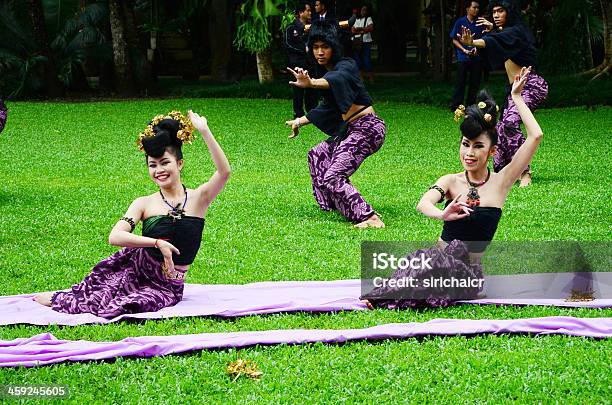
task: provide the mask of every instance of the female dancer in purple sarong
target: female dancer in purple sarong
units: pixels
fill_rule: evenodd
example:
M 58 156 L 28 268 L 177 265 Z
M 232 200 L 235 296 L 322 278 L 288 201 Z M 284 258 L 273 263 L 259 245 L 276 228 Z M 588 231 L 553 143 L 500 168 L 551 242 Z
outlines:
M 34 300 L 59 312 L 72 313 L 91 313 L 106 318 L 112 318 L 125 313 L 150 312 L 174 305 L 182 299 L 185 273 L 194 260 L 200 246 L 205 216 L 210 204 L 224 187 L 230 175 L 229 162 L 210 130 L 206 119 L 191 111 L 188 119 L 179 112 L 174 111 L 165 116 L 156 116 L 146 129 L 140 134 L 138 142 L 144 150 L 151 180 L 159 187 L 159 192 L 135 199 L 123 217 L 116 223 L 109 236 L 109 244 L 125 247 L 97 264 L 85 279 L 68 290 L 43 293 L 36 296 Z M 190 141 L 194 127 L 200 132 L 217 170 L 207 182 L 194 189 L 188 189 L 181 182 L 181 170 L 184 163 L 181 148 L 183 141 Z M 142 236 L 131 234 L 137 223 L 142 220 Z
M 351 183 L 349 178 L 359 167 L 365 159 L 379 150 L 385 139 L 385 123 L 373 112 L 372 101 L 361 80 L 358 67 L 352 58 L 343 58 L 336 26 L 326 21 L 316 21 L 310 28 L 308 45 L 319 65 L 328 71 L 321 79 L 311 79 L 307 70 L 300 68 L 288 69 L 296 78 L 291 84 L 298 87 L 319 89 L 323 98 L 322 102 L 304 116 L 285 122 L 292 127 L 292 137 L 297 135 L 301 126 L 311 123 L 331 137 L 309 150 L 308 161 L 315 200 L 324 211 L 337 210 L 358 228 L 374 227 L 381 228 L 385 226 L 379 216 Z
M 505 66 L 508 80 L 506 104 L 502 110 L 501 118 L 497 125 L 498 141 L 498 150 L 494 158 L 494 171 L 499 172 L 508 164 L 525 140 L 521 128 L 521 117 L 510 93 L 514 78 L 520 71 L 522 66 L 536 66 L 536 58 L 535 39 L 529 29 L 521 20 L 519 7 L 514 0 L 494 0 L 489 3 L 489 10 L 493 17 L 494 24 L 483 18 L 478 19 L 478 25 L 486 25 L 488 33 L 481 39 L 474 39 L 469 29 L 464 28 L 462 33 L 457 35 L 463 44 L 475 46 L 488 62 L 492 69 L 498 69 Z M 544 102 L 548 94 L 548 83 L 534 71 L 530 74 L 522 95 L 527 106 L 533 112 Z M 520 176 L 520 186 L 525 187 L 531 183 L 531 172 L 530 167 L 526 166 Z
M 443 176 L 423 195 L 417 206 L 418 210 L 428 217 L 444 221 L 443 230 L 437 246 L 412 253 L 407 258 L 431 257 L 430 269 L 398 269 L 390 278 L 396 280 L 422 280 L 441 277 L 468 280 L 482 280 L 483 274 L 479 259 L 495 234 L 508 193 L 526 165 L 531 161 L 543 137 L 542 131 L 526 103 L 523 90 L 529 80 L 530 68 L 522 68 L 514 80 L 511 92 L 512 101 L 526 126 L 528 137 L 505 167 L 495 174 L 488 169 L 488 161 L 497 151 L 497 134 L 496 125 L 497 107 L 486 91 L 481 91 L 478 97 L 479 102 L 465 109 L 465 118 L 460 127 L 462 135 L 460 149 L 460 158 L 464 171 Z M 458 297 L 448 295 L 449 289 L 431 287 L 415 283 L 409 291 L 389 284 L 377 287 L 361 297 L 369 307 L 402 308 L 448 306 Z M 461 299 L 477 298 L 481 284 L 460 290 Z M 435 204 L 446 200 L 445 209 L 438 209 Z M 456 112 L 457 121 L 461 114 Z

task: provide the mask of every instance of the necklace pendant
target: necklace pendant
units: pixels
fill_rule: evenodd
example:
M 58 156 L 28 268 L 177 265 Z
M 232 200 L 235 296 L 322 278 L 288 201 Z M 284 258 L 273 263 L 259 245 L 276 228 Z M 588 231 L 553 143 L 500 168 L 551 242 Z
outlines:
M 467 199 L 466 203 L 470 206 L 476 206 L 480 205 L 480 197 L 476 188 L 472 186 L 467 194 Z
M 184 210 L 175 208 L 173 209 L 168 211 L 168 216 L 172 218 L 174 223 L 176 220 L 180 220 L 182 217 L 184 213 Z

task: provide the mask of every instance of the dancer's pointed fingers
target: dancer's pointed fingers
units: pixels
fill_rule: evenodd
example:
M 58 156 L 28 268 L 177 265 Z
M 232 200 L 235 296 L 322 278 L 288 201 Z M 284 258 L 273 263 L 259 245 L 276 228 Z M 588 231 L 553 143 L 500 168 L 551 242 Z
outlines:
M 287 70 L 293 74 L 293 75 L 297 77 L 298 73 L 297 74 L 296 70 L 292 69 L 288 67 L 287 66 Z

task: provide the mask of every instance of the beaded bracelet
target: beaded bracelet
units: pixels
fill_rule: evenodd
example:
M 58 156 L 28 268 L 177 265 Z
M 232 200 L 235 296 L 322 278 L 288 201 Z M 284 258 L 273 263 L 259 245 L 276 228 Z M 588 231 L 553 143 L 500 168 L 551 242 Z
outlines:
M 446 194 L 446 192 L 440 187 L 436 185 L 432 185 L 428 190 L 434 189 L 438 191 L 441 195 L 441 197 L 438 201 L 438 203 L 442 202 L 443 201 Z
M 131 233 L 135 228 L 135 223 L 133 219 L 128 217 L 125 217 L 125 216 L 120 219 L 121 220 L 125 221 L 129 223 L 131 227 Z

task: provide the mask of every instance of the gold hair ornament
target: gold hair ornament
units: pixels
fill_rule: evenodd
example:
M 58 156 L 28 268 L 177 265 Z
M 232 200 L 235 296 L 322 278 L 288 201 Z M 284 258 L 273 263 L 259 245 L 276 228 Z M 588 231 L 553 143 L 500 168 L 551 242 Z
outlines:
M 485 109 L 486 107 L 486 103 L 482 101 L 481 100 L 478 104 L 478 107 L 481 109 Z
M 484 113 L 484 119 L 487 123 L 491 122 L 492 118 L 491 114 L 486 113 L 485 115 Z
M 136 143 L 140 151 L 144 150 L 143 144 L 142 142 L 144 138 L 151 137 L 155 135 L 153 128 L 165 119 L 172 119 L 179 122 L 179 129 L 177 132 L 177 138 L 184 143 L 191 144 L 193 139 L 193 132 L 195 129 L 190 119 L 179 111 L 170 111 L 167 115 L 156 115 L 149 124 L 138 136 Z
M 458 122 L 461 117 L 465 115 L 465 106 L 463 105 L 459 105 L 455 111 L 454 114 L 454 121 L 457 122 Z

